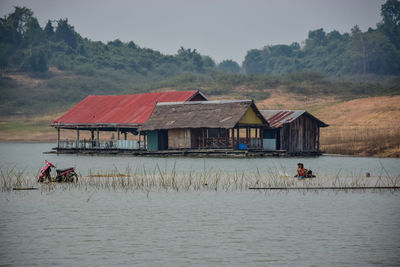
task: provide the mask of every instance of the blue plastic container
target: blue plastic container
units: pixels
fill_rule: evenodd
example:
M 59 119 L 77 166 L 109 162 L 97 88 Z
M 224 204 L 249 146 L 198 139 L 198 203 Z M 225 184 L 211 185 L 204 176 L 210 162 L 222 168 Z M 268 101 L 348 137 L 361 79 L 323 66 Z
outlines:
M 247 144 L 241 143 L 239 143 L 238 148 L 240 150 L 247 150 Z

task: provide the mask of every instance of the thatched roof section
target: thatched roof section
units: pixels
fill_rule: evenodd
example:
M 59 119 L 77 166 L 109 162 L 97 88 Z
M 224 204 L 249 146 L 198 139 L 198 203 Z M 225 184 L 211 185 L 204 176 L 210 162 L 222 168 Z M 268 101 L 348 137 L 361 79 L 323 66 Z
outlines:
M 140 128 L 141 131 L 168 129 L 197 128 L 223 128 L 227 129 L 234 128 L 245 114 L 249 108 L 253 108 L 256 114 L 267 127 L 268 123 L 258 110 L 252 100 L 242 100 L 240 101 L 213 101 L 191 102 L 167 103 L 158 103 L 150 117 Z

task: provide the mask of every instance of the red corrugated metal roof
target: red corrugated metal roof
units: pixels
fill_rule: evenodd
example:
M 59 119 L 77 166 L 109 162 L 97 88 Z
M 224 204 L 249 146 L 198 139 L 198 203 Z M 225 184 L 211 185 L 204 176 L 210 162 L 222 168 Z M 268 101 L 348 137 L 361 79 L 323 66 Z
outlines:
M 168 102 L 185 101 L 189 100 L 199 93 L 199 91 L 181 91 L 177 92 L 159 92 L 131 95 L 116 95 L 102 96 L 90 95 L 74 106 L 65 114 L 52 122 L 53 125 L 74 124 L 106 124 L 110 123 L 115 124 L 142 124 L 149 118 L 157 102 Z

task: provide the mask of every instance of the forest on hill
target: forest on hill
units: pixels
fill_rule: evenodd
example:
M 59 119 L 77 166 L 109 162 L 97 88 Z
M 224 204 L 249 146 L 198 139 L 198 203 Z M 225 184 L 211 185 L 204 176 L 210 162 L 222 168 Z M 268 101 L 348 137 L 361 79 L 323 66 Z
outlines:
M 355 25 L 349 33 L 342 34 L 337 31 L 326 33 L 323 29 L 311 30 L 303 45 L 296 43 L 289 45 L 274 45 L 248 51 L 242 66 L 235 61 L 227 59 L 218 64 L 209 56 L 202 55 L 195 49 L 181 47 L 175 55 L 165 55 L 152 49 L 139 47 L 134 41 L 123 42 L 118 39 L 105 43 L 82 37 L 66 19 L 48 21 L 44 28 L 40 26 L 32 11 L 25 7 L 15 7 L 14 12 L 0 19 L 0 88 L 2 95 L 0 109 L 0 114 L 4 116 L 38 114 L 64 110 L 90 94 L 128 94 L 170 89 L 175 90 L 200 89 L 210 96 L 227 95 L 238 98 L 266 99 L 272 89 L 283 88 L 289 92 L 301 94 L 326 95 L 338 95 L 347 99 L 366 96 L 400 94 L 400 2 L 396 0 L 388 0 L 381 8 L 382 21 L 374 29 L 370 28 L 364 33 Z

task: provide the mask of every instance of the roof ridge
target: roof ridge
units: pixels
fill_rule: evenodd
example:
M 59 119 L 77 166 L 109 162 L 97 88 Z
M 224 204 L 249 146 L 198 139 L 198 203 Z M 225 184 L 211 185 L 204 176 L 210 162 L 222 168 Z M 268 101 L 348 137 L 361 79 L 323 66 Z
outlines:
M 90 96 L 103 97 L 122 96 L 134 96 L 150 94 L 154 94 L 159 93 L 163 94 L 172 93 L 178 93 L 199 92 L 201 91 L 197 90 L 185 90 L 183 91 L 174 91 L 156 92 L 150 92 L 134 94 L 130 94 L 116 95 L 99 95 L 89 94 L 88 97 Z
M 181 104 L 185 105 L 212 104 L 220 104 L 239 103 L 251 103 L 254 101 L 250 100 L 213 100 L 209 101 L 193 101 L 189 102 L 185 101 L 186 102 L 181 101 L 177 102 L 163 102 L 157 103 L 158 106 L 165 105 L 177 105 Z

